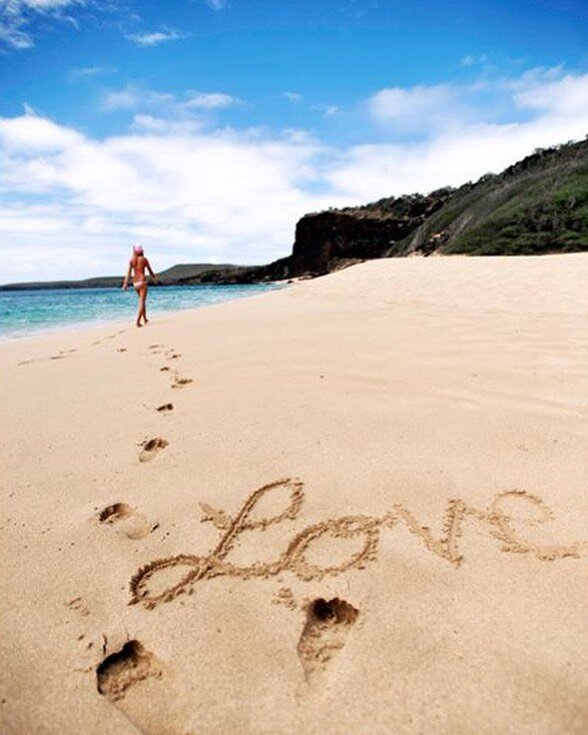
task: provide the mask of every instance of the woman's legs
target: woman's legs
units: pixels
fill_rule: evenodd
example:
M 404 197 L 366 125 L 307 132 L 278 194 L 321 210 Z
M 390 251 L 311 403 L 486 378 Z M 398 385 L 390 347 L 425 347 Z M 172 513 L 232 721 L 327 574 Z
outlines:
M 141 328 L 141 319 L 143 319 L 145 323 L 147 323 L 146 310 L 147 284 L 142 284 L 137 290 L 139 299 L 136 326 Z
M 143 294 L 142 311 L 142 315 L 144 322 L 145 325 L 148 321 L 146 313 L 146 303 L 147 299 L 148 287 L 146 283 L 142 288 L 143 288 Z

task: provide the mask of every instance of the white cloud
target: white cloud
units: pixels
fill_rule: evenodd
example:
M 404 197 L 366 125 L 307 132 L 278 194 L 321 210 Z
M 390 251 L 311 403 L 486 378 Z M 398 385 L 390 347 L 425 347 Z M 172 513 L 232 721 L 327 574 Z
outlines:
M 380 124 L 394 130 L 404 133 L 413 133 L 434 130 L 446 125 L 449 120 L 457 116 L 462 112 L 459 102 L 459 90 L 453 85 L 446 84 L 429 86 L 424 85 L 407 88 L 396 87 L 383 89 L 372 96 L 368 102 L 369 111 L 373 119 Z
M 509 91 L 512 112 L 510 121 L 498 123 L 479 121 L 486 108 L 466 112 L 461 119 L 451 114 L 432 135 L 423 135 L 416 141 L 358 145 L 344 152 L 326 176 L 335 191 L 344 192 L 365 201 L 387 195 L 398 195 L 415 191 L 426 192 L 445 185 L 457 185 L 477 178 L 487 172 L 499 172 L 509 165 L 532 153 L 535 148 L 554 145 L 571 140 L 583 140 L 588 130 L 588 74 L 561 76 L 561 69 L 534 70 L 514 80 L 500 80 L 494 85 L 497 95 Z M 529 118 L 520 121 L 515 114 L 517 105 L 532 114 Z
M 303 97 L 300 93 L 291 91 L 286 91 L 281 95 L 290 102 L 294 104 L 298 104 L 303 101 Z
M 80 4 L 80 0 L 6 0 L 5 5 L 10 12 L 22 12 L 22 10 L 27 8 L 39 11 L 45 11 L 60 9 L 75 4 Z
M 32 154 L 39 152 L 61 151 L 78 143 L 83 137 L 75 131 L 56 124 L 48 119 L 37 116 L 28 107 L 28 112 L 23 116 L 16 118 L 0 118 L 0 140 L 7 149 L 16 152 L 22 151 Z
M 105 108 L 109 110 L 130 109 L 137 107 L 140 101 L 140 98 L 137 93 L 127 89 L 107 92 L 103 99 L 103 104 Z
M 326 207 L 333 199 L 307 194 L 304 184 L 315 175 L 311 161 L 321 148 L 307 136 L 291 134 L 262 139 L 254 132 L 217 131 L 206 135 L 192 131 L 163 129 L 156 118 L 136 120 L 146 132 L 113 137 L 100 142 L 40 117 L 24 116 L 0 121 L 0 164 L 4 170 L 0 187 L 20 199 L 19 216 L 26 222 L 30 206 L 23 203 L 36 196 L 35 208 L 43 204 L 45 219 L 52 213 L 61 226 L 42 231 L 37 210 L 30 210 L 31 229 L 20 223 L 4 234 L 2 242 L 13 247 L 47 254 L 67 241 L 82 256 L 68 264 L 60 259 L 47 261 L 55 271 L 46 275 L 77 275 L 89 272 L 83 253 L 100 249 L 111 271 L 126 254 L 128 242 L 138 238 L 157 245 L 160 261 L 170 264 L 169 260 L 179 257 L 197 260 L 215 251 L 222 260 L 264 262 L 279 256 L 291 244 L 293 223 L 308 210 Z M 22 256 L 3 273 L 4 278 L 18 279 Z M 15 208 L 5 204 L 0 213 L 9 224 L 15 221 Z
M 178 120 L 172 120 L 145 114 L 138 114 L 133 117 L 132 130 L 136 132 L 149 132 L 155 134 L 167 134 L 171 133 L 184 135 L 193 133 L 200 129 L 202 125 L 200 121 L 196 119 Z
M 102 107 L 106 112 L 135 111 L 132 126 L 137 130 L 187 132 L 202 128 L 206 123 L 210 124 L 211 114 L 240 104 L 240 100 L 223 92 L 214 92 L 206 93 L 191 91 L 179 95 L 142 88 L 130 85 L 123 89 L 111 90 L 104 93 L 102 99 Z
M 468 127 L 518 121 L 523 113 L 533 112 L 537 113 L 582 114 L 588 106 L 588 74 L 565 75 L 562 66 L 532 69 L 515 78 L 486 79 L 465 84 L 420 85 L 407 88 L 394 87 L 381 90 L 371 96 L 367 101 L 367 108 L 372 120 L 383 130 L 394 136 L 418 139 L 428 135 L 429 139 Z
M 488 60 L 488 56 L 486 54 L 482 54 L 477 56 L 473 55 L 467 55 L 462 58 L 460 62 L 462 66 L 469 67 L 485 64 Z
M 0 0 L 0 43 L 15 50 L 29 49 L 34 46 L 34 40 L 28 28 L 32 20 L 38 15 L 50 16 L 71 21 L 70 17 L 62 15 L 62 11 L 69 7 L 85 4 L 85 0 Z
M 209 93 L 193 92 L 184 103 L 184 106 L 190 108 L 198 108 L 208 110 L 230 107 L 238 103 L 237 99 L 228 94 L 219 92 Z
M 449 184 L 457 185 L 491 171 L 497 172 L 540 147 L 584 137 L 588 128 L 588 106 L 583 103 L 588 75 L 564 75 L 562 71 L 528 74 L 514 80 L 498 80 L 495 84 L 501 95 L 510 95 L 512 115 L 507 122 L 472 121 L 471 114 L 410 141 L 391 133 L 387 140 L 338 149 L 325 145 L 300 129 L 273 135 L 263 128 L 240 131 L 199 127 L 198 121 L 181 117 L 181 102 L 172 97 L 176 118 L 135 109 L 135 98 L 117 101 L 135 111 L 131 131 L 99 140 L 30 112 L 15 118 L 0 118 L 0 222 L 4 280 L 24 280 L 37 275 L 40 266 L 47 278 L 116 272 L 126 255 L 129 243 L 139 238 L 149 246 L 158 269 L 179 261 L 201 261 L 212 255 L 226 262 L 267 262 L 290 252 L 296 220 L 307 212 L 417 191 L 425 192 Z M 422 110 L 422 102 L 416 103 L 414 89 L 402 95 L 379 97 L 392 121 L 406 113 L 397 107 L 400 97 Z M 371 116 L 373 97 L 359 108 Z
M 514 100 L 520 106 L 531 110 L 548 111 L 562 114 L 566 113 L 572 115 L 583 114 L 588 111 L 588 74 L 581 76 L 568 75 L 558 79 L 552 79 L 549 74 L 547 79 L 534 76 L 524 76 L 521 82 L 515 88 Z
M 99 11 L 116 13 L 127 22 L 138 22 L 140 17 L 127 11 L 131 10 L 118 0 L 0 0 L 0 45 L 15 50 L 29 49 L 35 45 L 34 37 L 35 21 L 42 19 L 47 26 L 47 19 L 53 19 L 68 23 L 74 27 L 79 28 L 78 18 L 80 9 L 85 8 L 89 11 Z M 124 35 L 127 39 L 142 47 L 151 47 L 164 43 L 186 38 L 186 34 L 167 28 L 163 28 L 151 31 L 130 33 Z M 73 72 L 79 76 L 105 72 L 104 68 L 91 67 Z M 79 11 L 74 15 L 74 9 Z
M 108 66 L 100 66 L 79 67 L 72 69 L 70 73 L 72 77 L 82 78 L 89 77 L 95 77 L 115 73 L 118 69 Z
M 113 90 L 106 92 L 103 98 L 102 103 L 106 110 L 130 110 L 139 108 L 146 109 L 165 107 L 175 104 L 175 99 L 173 95 L 130 86 L 121 90 Z
M 167 42 L 185 38 L 185 35 L 173 30 L 160 30 L 162 31 L 157 31 L 133 34 L 127 34 L 126 38 L 140 46 L 147 47 L 152 47 Z
M 222 10 L 228 6 L 228 0 L 206 0 L 208 6 L 213 10 L 218 11 Z
M 339 106 L 333 105 L 329 105 L 321 104 L 319 105 L 313 105 L 312 109 L 319 112 L 326 117 L 331 117 L 337 114 L 340 110 Z
M 22 50 L 34 47 L 33 41 L 29 34 L 22 30 L 17 23 L 0 20 L 0 43 L 16 50 Z

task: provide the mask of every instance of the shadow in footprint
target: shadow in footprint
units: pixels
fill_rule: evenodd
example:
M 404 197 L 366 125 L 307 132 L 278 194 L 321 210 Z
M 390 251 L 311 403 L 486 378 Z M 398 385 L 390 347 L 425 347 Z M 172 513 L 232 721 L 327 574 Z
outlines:
M 139 455 L 139 460 L 142 462 L 147 462 L 154 458 L 159 452 L 167 447 L 169 443 L 166 439 L 160 437 L 156 437 L 146 441 L 142 445 L 142 449 Z
M 118 502 L 106 507 L 100 512 L 98 516 L 100 523 L 112 525 L 116 525 L 117 530 L 128 538 L 135 540 L 144 538 L 149 535 L 153 529 L 144 516 L 127 504 L 122 502 Z
M 97 667 L 97 685 L 98 691 L 112 702 L 116 702 L 124 697 L 127 690 L 133 685 L 150 677 L 162 677 L 163 670 L 156 657 L 150 652 L 137 640 L 131 640 L 124 644 L 121 650 L 114 653 L 105 658 Z
M 172 411 L 174 407 L 172 403 L 168 403 L 160 405 L 155 409 L 159 412 L 160 412 L 164 413 Z
M 347 638 L 359 615 L 359 611 L 344 600 L 337 598 L 328 601 L 320 597 L 307 606 L 307 619 L 297 647 L 298 655 L 302 665 L 307 683 L 311 683 L 322 676 L 329 663 L 344 646 Z

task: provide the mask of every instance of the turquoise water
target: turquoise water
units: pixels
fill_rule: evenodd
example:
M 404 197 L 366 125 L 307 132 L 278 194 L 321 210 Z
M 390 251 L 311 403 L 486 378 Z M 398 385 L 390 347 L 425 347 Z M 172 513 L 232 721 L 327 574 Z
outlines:
M 0 291 L 0 339 L 4 340 L 36 335 L 67 328 L 96 324 L 104 324 L 111 321 L 127 320 L 132 324 L 136 318 L 137 296 L 131 287 L 126 293 L 119 288 L 97 289 L 73 289 Z M 206 306 L 267 291 L 278 287 L 274 285 L 252 285 L 163 287 L 150 289 L 148 297 L 148 319 L 166 312 Z

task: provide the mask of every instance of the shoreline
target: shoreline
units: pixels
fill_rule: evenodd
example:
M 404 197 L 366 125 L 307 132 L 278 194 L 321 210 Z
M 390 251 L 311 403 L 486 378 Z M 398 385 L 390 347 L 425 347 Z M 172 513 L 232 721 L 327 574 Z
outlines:
M 31 341 L 54 337 L 60 335 L 67 336 L 70 334 L 78 334 L 83 331 L 98 330 L 102 328 L 114 328 L 124 326 L 128 326 L 128 321 L 116 320 L 103 322 L 79 322 L 61 325 L 41 332 L 36 332 L 29 334 L 19 334 L 19 336 L 7 335 L 0 334 L 0 346 L 16 343 L 20 344 L 29 340 Z
M 50 328 L 46 331 L 16 336 L 0 334 L 0 346 L 15 343 L 20 343 L 26 340 L 33 340 L 53 337 L 60 334 L 77 333 L 88 330 L 129 326 L 129 320 L 115 319 L 97 322 L 93 321 L 69 323 Z M 272 290 L 281 290 L 290 285 L 295 285 L 287 282 L 271 282 L 276 288 L 258 293 L 246 294 L 242 296 L 210 304 L 172 309 L 156 312 L 154 319 L 167 318 L 175 314 L 218 306 L 229 302 L 256 297 Z M 135 326 L 133 317 L 130 321 L 133 327 Z M 134 315 L 136 310 L 132 310 Z
M 466 257 L 372 261 L 286 288 L 208 307 L 178 311 L 141 329 L 108 326 L 2 344 L 2 396 L 8 431 L 0 449 L 4 481 L 0 508 L 2 712 L 7 732 L 78 734 L 81 721 L 86 735 L 300 735 L 355 732 L 359 735 L 482 732 L 546 735 L 587 730 L 588 651 L 585 645 L 585 590 L 588 583 L 588 467 L 582 462 L 588 437 L 588 293 L 588 254 L 523 259 Z

